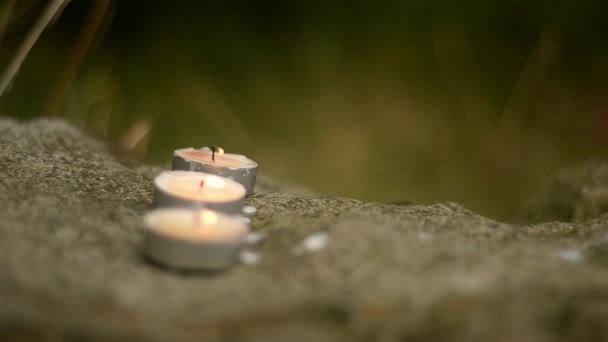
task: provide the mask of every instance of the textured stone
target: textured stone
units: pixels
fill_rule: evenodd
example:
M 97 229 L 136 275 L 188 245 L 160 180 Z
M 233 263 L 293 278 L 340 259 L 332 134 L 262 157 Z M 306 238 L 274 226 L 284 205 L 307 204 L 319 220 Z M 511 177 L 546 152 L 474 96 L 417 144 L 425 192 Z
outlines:
M 592 160 L 578 166 L 562 170 L 555 175 L 545 186 L 544 190 L 537 197 L 533 199 L 523 211 L 521 217 L 525 221 L 537 222 L 551 220 L 555 220 L 567 222 L 584 220 L 608 212 L 608 161 L 600 160 Z
M 179 273 L 148 264 L 139 253 L 142 234 L 141 215 L 151 203 L 152 179 L 160 167 L 128 167 L 116 162 L 103 145 L 62 121 L 39 120 L 24 124 L 0 118 L 0 339 L 81 338 L 85 339 L 206 340 L 226 339 L 267 341 L 439 339 L 512 340 L 606 340 L 608 336 L 608 214 L 575 223 L 555 222 L 514 226 L 479 216 L 454 203 L 427 205 L 370 203 L 351 199 L 280 192 L 282 188 L 261 177 L 260 186 L 247 203 L 258 208 L 253 228 L 267 237 L 251 248 L 262 257 L 257 264 L 239 266 L 219 274 Z M 317 252 L 294 257 L 292 251 L 310 232 L 328 231 L 328 246 Z

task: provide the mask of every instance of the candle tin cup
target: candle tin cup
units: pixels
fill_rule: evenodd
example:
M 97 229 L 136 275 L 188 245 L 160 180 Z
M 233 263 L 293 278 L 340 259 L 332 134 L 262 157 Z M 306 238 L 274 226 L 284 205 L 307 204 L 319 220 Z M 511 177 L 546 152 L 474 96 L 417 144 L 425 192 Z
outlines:
M 179 208 L 199 209 L 206 208 L 222 212 L 228 214 L 242 214 L 246 192 L 244 187 L 239 183 L 226 178 L 210 174 L 200 172 L 178 171 L 164 171 L 154 179 L 155 189 L 153 203 L 154 208 L 164 208 L 168 207 Z
M 238 217 L 226 215 L 209 209 L 194 210 L 179 208 L 167 208 L 150 211 L 144 216 L 145 236 L 143 249 L 147 256 L 159 263 L 180 270 L 197 270 L 214 271 L 223 269 L 238 263 L 240 253 L 246 236 L 249 231 L 249 225 Z
M 203 172 L 217 175 L 231 179 L 241 184 L 245 187 L 247 196 L 253 193 L 255 184 L 258 164 L 252 160 L 242 155 L 236 154 L 227 154 L 215 152 L 208 148 L 199 149 L 187 148 L 174 151 L 172 170 L 181 170 Z

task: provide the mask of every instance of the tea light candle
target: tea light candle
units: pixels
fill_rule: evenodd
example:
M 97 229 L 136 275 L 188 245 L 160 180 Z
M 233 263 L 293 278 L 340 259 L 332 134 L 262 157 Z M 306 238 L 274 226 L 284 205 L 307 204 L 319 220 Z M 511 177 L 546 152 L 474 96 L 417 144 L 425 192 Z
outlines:
M 144 223 L 146 230 L 144 244 L 144 252 L 150 257 L 160 263 L 174 268 L 188 270 L 217 270 L 231 266 L 237 262 L 245 238 L 249 230 L 249 226 L 237 216 L 230 216 L 208 209 L 194 210 L 179 208 L 166 208 L 150 211 L 144 217 Z
M 203 172 L 218 175 L 232 179 L 241 184 L 245 187 L 247 195 L 253 194 L 258 164 L 242 155 L 224 153 L 224 149 L 217 147 L 205 148 L 199 150 L 190 148 L 176 150 L 174 154 L 172 168 L 174 170 L 183 170 Z
M 155 178 L 155 185 L 154 200 L 153 204 L 155 208 L 168 207 L 178 207 L 194 209 L 206 208 L 215 210 L 230 214 L 241 214 L 243 208 L 246 191 L 242 185 L 232 180 L 214 175 L 199 172 L 181 171 L 165 171 Z

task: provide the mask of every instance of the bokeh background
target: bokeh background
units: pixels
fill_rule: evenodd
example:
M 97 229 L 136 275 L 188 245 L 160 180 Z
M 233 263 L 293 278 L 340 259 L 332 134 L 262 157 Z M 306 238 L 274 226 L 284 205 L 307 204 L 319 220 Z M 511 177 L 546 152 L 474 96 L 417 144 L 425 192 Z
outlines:
M 474 210 L 496 218 L 509 219 L 557 168 L 592 158 L 606 157 L 608 138 L 608 1 L 479 1 L 280 1 L 93 1 L 73 0 L 37 41 L 9 91 L 0 98 L 0 114 L 23 119 L 50 116 L 66 118 L 111 143 L 113 149 L 134 159 L 167 164 L 175 148 L 216 144 L 231 152 L 243 153 L 259 162 L 265 175 L 323 193 L 384 202 L 406 200 L 416 202 L 457 201 Z M 49 2 L 38 0 L 2 1 L 1 26 L 5 28 L 0 47 L 0 65 L 3 69 Z

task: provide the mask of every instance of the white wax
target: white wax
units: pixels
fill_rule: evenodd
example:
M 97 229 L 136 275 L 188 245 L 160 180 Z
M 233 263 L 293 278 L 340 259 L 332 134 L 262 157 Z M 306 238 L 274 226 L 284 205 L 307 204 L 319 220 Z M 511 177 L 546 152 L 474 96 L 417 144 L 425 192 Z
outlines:
M 223 154 L 215 153 L 215 160 L 212 160 L 212 151 L 208 150 L 198 150 L 191 148 L 178 150 L 175 153 L 179 156 L 187 160 L 190 160 L 205 164 L 236 168 L 253 168 L 258 166 L 258 164 L 252 160 L 242 155 L 236 154 L 229 154 L 225 153 Z
M 237 200 L 245 196 L 246 192 L 245 188 L 239 183 L 229 179 L 222 177 L 205 173 L 184 171 L 165 171 L 155 178 L 155 184 L 158 188 L 174 196 L 190 200 L 219 203 L 233 201 Z
M 163 235 L 183 240 L 195 242 L 237 240 L 244 239 L 249 230 L 248 225 L 242 221 L 239 217 L 226 215 L 209 209 L 194 210 L 182 209 L 159 209 L 150 212 L 145 215 L 144 220 L 147 228 Z

